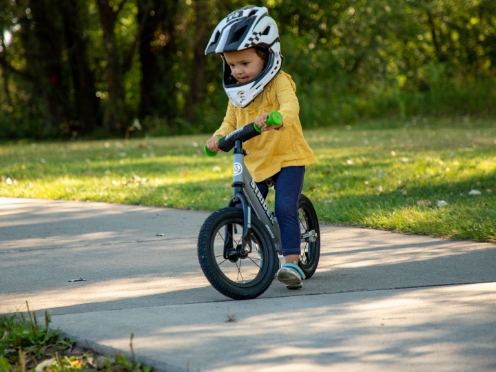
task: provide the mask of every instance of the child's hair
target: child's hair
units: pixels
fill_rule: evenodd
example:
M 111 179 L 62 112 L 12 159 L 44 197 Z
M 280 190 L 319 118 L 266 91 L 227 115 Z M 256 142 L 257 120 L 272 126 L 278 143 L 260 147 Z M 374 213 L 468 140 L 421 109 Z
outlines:
M 257 46 L 254 47 L 256 53 L 264 62 L 264 66 L 267 65 L 269 57 L 269 54 L 267 49 Z

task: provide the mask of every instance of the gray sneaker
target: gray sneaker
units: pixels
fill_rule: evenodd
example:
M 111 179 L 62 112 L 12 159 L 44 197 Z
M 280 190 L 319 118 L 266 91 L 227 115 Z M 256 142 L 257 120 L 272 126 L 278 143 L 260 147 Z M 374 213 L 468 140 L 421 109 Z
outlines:
M 303 287 L 301 283 L 306 277 L 300 267 L 295 263 L 287 263 L 282 266 L 278 271 L 275 276 L 276 279 L 285 284 L 288 289 L 298 289 Z

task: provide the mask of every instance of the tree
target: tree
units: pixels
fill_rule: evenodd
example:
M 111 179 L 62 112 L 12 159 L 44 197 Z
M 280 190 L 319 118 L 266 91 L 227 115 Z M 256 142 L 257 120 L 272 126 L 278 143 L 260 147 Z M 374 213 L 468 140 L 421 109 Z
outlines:
M 205 77 L 206 57 L 204 51 L 210 37 L 209 28 L 208 30 L 209 21 L 208 0 L 193 0 L 194 22 L 193 22 L 195 31 L 193 35 L 193 57 L 190 70 L 189 91 L 187 98 L 185 114 L 184 116 L 187 121 L 192 122 L 197 119 L 194 108 L 202 100 L 205 90 Z
M 138 13 L 137 18 L 138 22 L 143 22 L 143 26 L 139 41 L 139 51 L 141 66 L 141 82 L 140 93 L 139 118 L 144 119 L 150 116 L 164 117 L 170 124 L 177 117 L 176 82 L 174 71 L 177 56 L 176 41 L 176 29 L 178 9 L 178 0 L 138 0 Z
M 99 100 L 96 95 L 95 78 L 94 71 L 90 68 L 90 64 L 88 54 L 88 39 L 84 33 L 86 25 L 82 18 L 81 13 L 87 9 L 80 6 L 81 1 L 75 0 L 62 0 L 59 4 L 59 8 L 63 16 L 63 27 L 67 48 L 68 59 L 71 76 L 72 88 L 74 95 L 74 110 L 73 114 L 76 124 L 80 123 L 79 130 L 87 134 L 93 133 L 96 128 L 100 126 L 99 107 Z

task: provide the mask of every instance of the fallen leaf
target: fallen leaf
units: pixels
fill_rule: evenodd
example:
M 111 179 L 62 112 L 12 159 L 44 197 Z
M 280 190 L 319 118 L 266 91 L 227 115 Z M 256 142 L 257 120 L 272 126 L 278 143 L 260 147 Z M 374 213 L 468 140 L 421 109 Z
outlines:
M 35 370 L 38 371 L 48 370 L 48 369 L 52 364 L 56 363 L 56 362 L 55 358 L 50 358 L 52 359 L 48 359 L 40 363 L 36 366 Z
M 69 280 L 68 282 L 76 282 L 83 281 L 87 281 L 87 280 L 82 278 L 78 278 L 78 279 Z
M 440 207 L 445 207 L 449 204 L 446 201 L 442 200 L 438 200 L 437 203 L 437 207 L 442 208 Z
M 431 205 L 431 201 L 427 200 L 419 200 L 418 202 L 417 200 L 417 205 L 420 206 L 427 206 Z

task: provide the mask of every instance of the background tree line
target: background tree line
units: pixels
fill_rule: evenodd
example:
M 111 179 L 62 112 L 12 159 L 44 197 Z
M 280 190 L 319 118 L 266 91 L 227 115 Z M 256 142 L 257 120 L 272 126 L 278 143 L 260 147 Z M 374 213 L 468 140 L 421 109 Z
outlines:
M 0 137 L 5 138 L 53 138 L 121 136 L 140 130 L 153 135 L 206 132 L 217 127 L 225 112 L 227 100 L 221 86 L 221 64 L 218 56 L 204 56 L 205 46 L 215 25 L 230 12 L 247 4 L 237 0 L 0 0 L 0 109 Z M 298 86 L 302 120 L 305 127 L 321 126 L 373 117 L 426 115 L 492 115 L 496 113 L 496 2 L 492 0 L 405 0 L 400 2 L 384 0 L 264 0 L 250 3 L 266 6 L 279 25 L 284 58 L 283 69 L 292 75 Z

